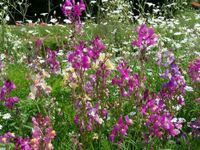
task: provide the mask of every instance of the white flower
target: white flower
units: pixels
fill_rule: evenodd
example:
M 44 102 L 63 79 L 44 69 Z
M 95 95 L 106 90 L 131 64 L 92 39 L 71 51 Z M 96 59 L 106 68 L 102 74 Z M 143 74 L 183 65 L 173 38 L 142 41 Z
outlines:
M 68 19 L 67 19 L 62 20 L 66 23 L 70 23 L 72 22 Z
M 7 15 L 5 19 L 7 21 L 11 20 L 9 19 L 11 18 Z
M 57 21 L 57 19 L 53 18 L 49 21 L 52 23 L 56 23 Z
M 45 16 L 49 13 L 42 13 L 39 15 L 44 16 Z
M 194 91 L 192 87 L 188 86 L 187 87 L 186 85 L 185 90 L 189 92 L 193 92 Z
M 0 131 L 3 127 L 2 124 L 1 126 L 0 124 Z
M 94 4 L 97 2 L 94 0 L 93 0 L 89 3 Z
M 7 114 L 4 114 L 2 118 L 6 120 L 11 118 L 11 117 L 10 113 L 5 113 Z

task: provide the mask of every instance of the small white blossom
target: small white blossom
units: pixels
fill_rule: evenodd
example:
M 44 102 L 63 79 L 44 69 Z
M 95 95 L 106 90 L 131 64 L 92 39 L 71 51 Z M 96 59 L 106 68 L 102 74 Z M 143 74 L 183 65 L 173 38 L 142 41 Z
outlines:
M 2 118 L 6 120 L 11 118 L 11 117 L 10 113 L 5 113 L 7 114 L 4 114 Z

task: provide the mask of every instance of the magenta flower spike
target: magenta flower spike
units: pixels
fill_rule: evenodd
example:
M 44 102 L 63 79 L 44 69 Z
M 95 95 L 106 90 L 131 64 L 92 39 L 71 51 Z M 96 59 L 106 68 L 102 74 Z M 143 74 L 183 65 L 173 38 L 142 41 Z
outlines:
M 196 83 L 200 83 L 200 57 L 197 57 L 194 61 L 190 62 L 189 67 L 189 75 L 193 82 Z
M 137 47 L 141 49 L 145 49 L 150 46 L 154 45 L 157 41 L 157 35 L 155 33 L 153 28 L 149 28 L 145 25 L 147 24 L 142 24 L 142 25 L 138 27 L 136 31 L 138 35 L 137 34 L 137 39 L 132 42 L 132 45 Z

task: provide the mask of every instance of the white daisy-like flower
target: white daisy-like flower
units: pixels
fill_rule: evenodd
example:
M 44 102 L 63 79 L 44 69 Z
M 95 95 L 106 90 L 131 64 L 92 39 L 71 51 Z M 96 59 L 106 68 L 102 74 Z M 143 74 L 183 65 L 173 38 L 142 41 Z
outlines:
M 6 120 L 11 118 L 11 117 L 10 113 L 5 113 L 7 114 L 4 114 L 2 118 Z

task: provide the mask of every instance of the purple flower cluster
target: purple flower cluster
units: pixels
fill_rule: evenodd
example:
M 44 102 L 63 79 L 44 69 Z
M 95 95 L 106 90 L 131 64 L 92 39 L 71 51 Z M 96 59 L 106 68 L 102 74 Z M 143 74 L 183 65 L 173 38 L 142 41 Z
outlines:
M 167 50 L 164 51 L 159 52 L 161 51 L 159 51 L 156 56 L 156 60 L 157 64 L 161 66 L 161 65 L 164 66 L 170 66 L 175 60 L 174 52 L 173 54 L 171 51 Z
M 197 138 L 200 137 L 200 117 L 194 120 L 189 123 L 189 127 L 192 129 L 192 133 L 193 137 Z
M 155 95 L 152 97 L 149 96 L 149 92 L 146 97 L 146 104 L 143 105 L 141 111 L 144 116 L 146 116 L 146 123 L 144 123 L 148 126 L 150 135 L 162 138 L 164 135 L 169 136 L 167 135 L 174 136 L 175 136 L 179 134 L 182 127 L 182 123 L 184 122 L 184 119 L 180 118 L 177 118 L 172 115 L 167 108 L 165 102 L 157 96 Z
M 59 71 L 60 67 L 60 62 L 56 59 L 57 53 L 57 52 L 52 50 L 48 48 L 47 51 L 47 63 L 50 64 L 51 71 L 54 73 L 57 73 L 55 72 Z
M 28 136 L 27 138 L 17 137 L 15 140 L 15 150 L 33 150 L 30 144 L 30 139 Z
M 35 48 L 39 49 L 42 45 L 43 44 L 43 40 L 41 39 L 37 39 L 35 42 Z
M 82 12 L 86 10 L 86 7 L 83 0 L 79 0 L 81 1 L 78 3 L 75 2 L 75 0 L 65 0 L 65 1 L 62 6 L 61 9 L 65 16 L 69 18 L 68 19 L 72 22 L 80 21 L 80 17 L 82 14 Z
M 9 132 L 5 133 L 4 135 L 0 136 L 0 143 L 6 144 L 9 143 L 14 142 L 15 144 L 15 150 L 34 150 L 31 148 L 30 141 L 29 137 L 25 138 L 19 137 L 14 135 L 16 134 Z
M 96 95 L 99 98 L 104 98 L 102 97 L 103 95 L 101 94 L 106 94 L 107 84 L 107 80 L 111 73 L 111 69 L 110 71 L 106 65 L 106 59 L 105 61 L 101 61 L 98 63 L 98 67 L 95 73 L 90 75 L 88 80 L 89 81 L 85 82 L 84 87 L 85 92 L 90 96 L 93 97 L 95 96 L 95 90 L 94 89 L 101 91 L 98 95 Z M 105 90 L 102 90 L 103 89 Z
M 120 76 L 119 77 L 115 76 L 112 80 L 112 84 L 114 85 L 118 85 L 120 89 L 120 92 L 121 96 L 127 96 L 129 97 L 140 84 L 139 77 L 137 73 L 136 73 L 132 75 L 130 75 L 131 71 L 131 70 L 128 64 L 125 60 L 123 60 L 118 64 L 117 69 L 117 70 L 120 74 Z
M 137 47 L 141 49 L 145 49 L 150 46 L 155 44 L 157 41 L 157 36 L 154 32 L 154 29 L 153 28 L 149 28 L 145 25 L 147 24 L 142 24 L 142 25 L 138 27 L 136 31 L 138 35 L 136 41 L 135 39 L 132 43 L 132 45 Z
M 78 103 L 76 107 L 77 108 L 77 112 L 74 118 L 74 121 L 76 125 L 80 125 L 80 130 L 83 131 L 92 131 L 95 127 L 95 125 L 102 125 L 104 121 L 102 120 L 105 118 L 107 118 L 108 113 L 106 108 L 105 108 L 101 110 L 100 107 L 99 103 L 96 103 L 94 107 L 91 102 L 87 101 L 85 105 L 85 107 L 80 101 L 76 102 Z M 86 113 L 86 115 L 81 118 L 83 109 L 85 109 Z M 86 108 L 83 108 L 84 107 Z
M 128 115 L 124 116 L 124 117 L 122 116 L 121 115 L 118 121 L 113 127 L 111 132 L 109 136 L 109 140 L 113 142 L 114 142 L 117 137 L 118 135 L 119 137 L 119 141 L 117 141 L 118 144 L 122 143 L 123 139 L 127 134 L 129 125 L 133 124 L 132 118 L 131 120 Z
M 32 120 L 34 127 L 32 131 L 32 139 L 30 141 L 31 147 L 32 145 L 33 150 L 38 150 L 42 149 L 47 150 L 52 150 L 53 148 L 52 141 L 55 137 L 56 136 L 56 132 L 52 129 L 50 118 L 46 116 L 47 117 L 44 117 L 40 114 L 38 114 L 37 117 L 33 117 Z
M 170 68 L 166 70 L 162 76 L 163 77 L 169 80 L 168 81 L 168 82 L 163 85 L 163 88 L 162 88 L 160 93 L 163 98 L 168 99 L 172 99 L 176 98 L 177 101 L 179 105 L 185 105 L 184 99 L 182 95 L 185 93 L 186 83 L 184 77 L 181 72 L 179 67 L 173 62 L 174 63 L 170 64 Z
M 5 135 L 0 136 L 0 143 L 4 143 L 4 144 L 8 143 L 15 138 L 15 137 L 14 133 L 8 132 L 4 134 Z
M 194 83 L 200 83 L 200 57 L 197 57 L 194 61 L 190 62 L 189 67 L 189 74 L 191 78 Z
M 81 41 L 79 45 L 75 46 L 75 50 L 69 52 L 68 55 L 68 62 L 72 63 L 72 67 L 75 69 L 81 70 L 83 69 L 87 69 L 91 67 L 92 60 L 95 61 L 99 56 L 101 52 L 105 49 L 105 45 L 104 45 L 99 37 L 97 37 L 91 42 L 91 46 L 87 48 L 85 42 Z
M 0 99 L 4 101 L 5 101 L 5 106 L 9 108 L 12 108 L 15 103 L 19 102 L 19 98 L 17 97 L 8 97 L 9 94 L 16 88 L 15 84 L 11 81 L 9 80 L 7 80 L 3 83 L 5 84 L 1 87 L 0 88 Z

